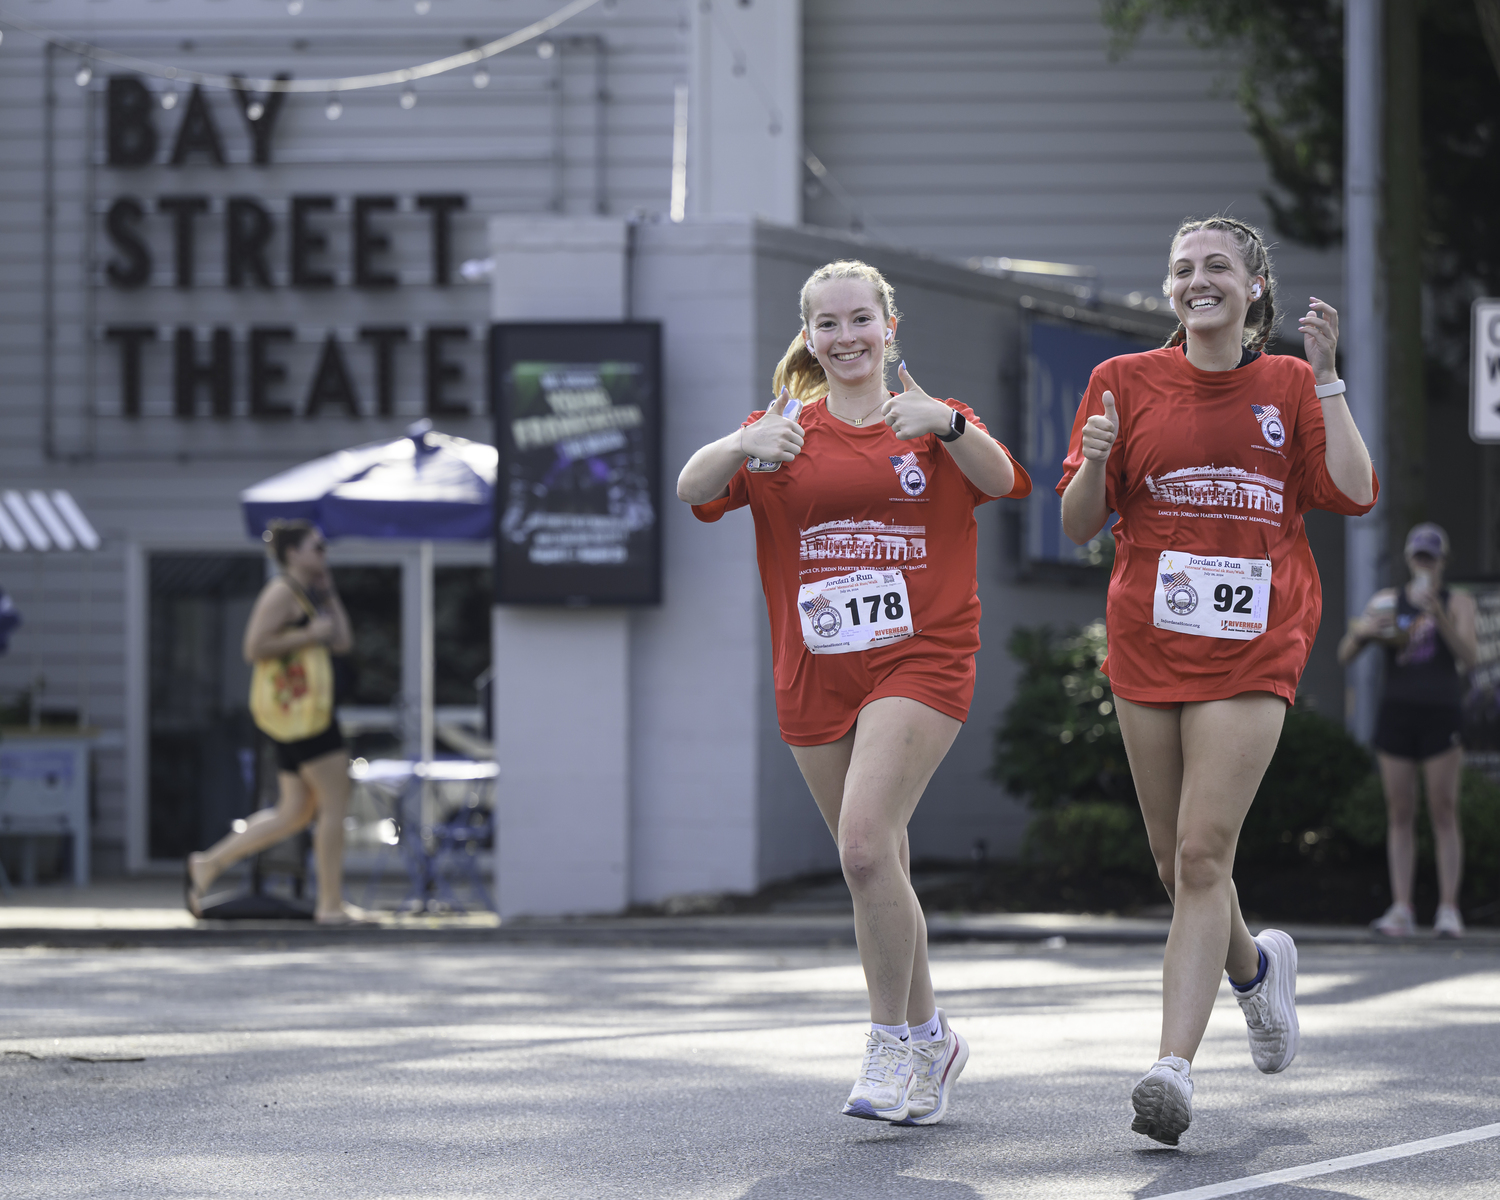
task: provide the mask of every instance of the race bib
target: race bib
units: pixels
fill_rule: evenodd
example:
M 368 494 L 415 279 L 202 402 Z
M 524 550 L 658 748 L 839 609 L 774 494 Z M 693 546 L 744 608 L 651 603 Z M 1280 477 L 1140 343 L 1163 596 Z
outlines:
M 1191 635 L 1242 640 L 1254 639 L 1267 629 L 1272 570 L 1269 559 L 1243 559 L 1173 550 L 1160 553 L 1154 598 L 1153 623 L 1158 628 Z
M 864 570 L 803 585 L 798 592 L 798 607 L 805 644 L 812 653 L 846 653 L 907 639 L 915 632 L 905 577 L 900 571 Z

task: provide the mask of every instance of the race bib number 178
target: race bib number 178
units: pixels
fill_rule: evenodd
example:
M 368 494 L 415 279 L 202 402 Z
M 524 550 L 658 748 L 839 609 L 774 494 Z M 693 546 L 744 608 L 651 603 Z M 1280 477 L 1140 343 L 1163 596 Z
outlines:
M 1243 559 L 1173 550 L 1161 552 L 1154 591 L 1153 622 L 1156 627 L 1190 635 L 1243 640 L 1251 640 L 1267 630 L 1272 568 L 1266 559 Z
M 900 571 L 862 570 L 804 585 L 799 590 L 797 602 L 805 644 L 814 654 L 854 652 L 910 638 L 915 631 L 905 577 Z

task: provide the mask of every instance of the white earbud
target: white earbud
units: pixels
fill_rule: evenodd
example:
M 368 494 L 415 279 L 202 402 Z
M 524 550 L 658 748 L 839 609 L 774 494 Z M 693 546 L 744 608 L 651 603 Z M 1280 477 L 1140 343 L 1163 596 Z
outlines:
M 809 354 L 815 357 L 815 351 L 812 343 L 807 341 L 806 348 Z
M 1175 311 L 1176 306 L 1175 303 L 1175 297 L 1169 297 L 1169 306 Z
M 884 341 L 887 343 L 891 343 L 893 336 L 893 331 L 887 330 L 884 336 Z
M 1258 284 L 1253 284 L 1251 290 L 1251 296 L 1253 300 L 1258 300 L 1262 294 L 1262 287 Z

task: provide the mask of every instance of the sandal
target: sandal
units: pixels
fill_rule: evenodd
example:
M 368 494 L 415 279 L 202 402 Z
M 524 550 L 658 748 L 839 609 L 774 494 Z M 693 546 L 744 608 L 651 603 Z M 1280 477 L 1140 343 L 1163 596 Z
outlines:
M 201 910 L 202 896 L 195 888 L 190 865 L 185 862 L 183 883 L 184 889 L 184 905 L 188 912 L 197 919 L 203 919 L 203 915 Z
M 315 924 L 327 927 L 375 926 L 379 924 L 378 920 L 369 912 L 351 905 L 345 905 L 338 911 L 332 913 L 315 915 L 314 920 Z

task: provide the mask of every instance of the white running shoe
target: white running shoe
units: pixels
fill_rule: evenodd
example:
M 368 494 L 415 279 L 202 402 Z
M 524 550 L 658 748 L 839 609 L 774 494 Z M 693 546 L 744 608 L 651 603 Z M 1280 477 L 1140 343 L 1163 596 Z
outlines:
M 1412 909 L 1409 905 L 1394 902 L 1382 916 L 1371 924 L 1372 931 L 1387 937 L 1413 937 L 1416 931 Z
M 952 1087 L 966 1064 L 969 1052 L 966 1040 L 949 1026 L 944 1011 L 940 1007 L 936 1011 L 940 1026 L 941 1038 L 931 1041 L 913 1041 L 913 1074 L 908 1115 L 898 1123 L 905 1125 L 933 1125 L 941 1121 L 945 1115 Z
M 865 1055 L 858 1078 L 842 1111 L 843 1115 L 872 1120 L 899 1122 L 907 1118 L 913 1079 L 913 1050 L 909 1039 L 904 1041 L 889 1033 L 873 1029 L 868 1033 Z
M 1465 931 L 1463 921 L 1457 907 L 1450 905 L 1439 905 L 1436 914 L 1434 925 L 1434 933 L 1436 937 L 1457 939 L 1463 937 Z
M 1266 957 L 1267 965 L 1262 981 L 1246 993 L 1233 988 L 1235 997 L 1245 1016 L 1252 1059 L 1263 1073 L 1277 1073 L 1289 1066 L 1297 1053 L 1300 1034 L 1295 1002 L 1298 955 L 1293 939 L 1281 930 L 1265 930 L 1254 941 Z
M 1175 1146 L 1190 1124 L 1193 1089 L 1189 1063 L 1180 1057 L 1168 1055 L 1158 1060 L 1132 1090 L 1132 1103 L 1135 1115 L 1130 1128 L 1163 1144 Z

